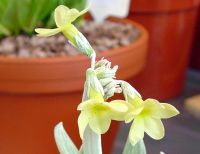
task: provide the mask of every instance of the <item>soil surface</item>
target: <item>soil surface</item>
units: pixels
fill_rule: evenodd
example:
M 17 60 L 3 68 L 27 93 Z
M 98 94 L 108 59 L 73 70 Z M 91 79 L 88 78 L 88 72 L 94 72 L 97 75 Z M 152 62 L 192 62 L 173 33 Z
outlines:
M 29 57 L 36 58 L 41 58 L 59 56 L 64 56 L 69 55 L 74 56 L 80 53 L 75 48 L 67 42 L 63 35 L 59 34 L 54 36 L 45 38 L 41 37 L 34 36 L 30 37 L 24 35 L 20 35 L 15 37 L 12 36 L 4 38 L 0 40 L 0 56 L 10 57 L 14 57 L 29 58 Z M 94 49 L 98 52 L 102 52 L 111 49 L 116 48 L 127 45 L 137 40 L 140 35 L 140 31 L 135 27 L 129 24 L 110 22 L 112 21 L 106 21 L 102 24 L 97 24 L 91 21 L 89 22 L 85 22 L 79 29 L 86 37 L 89 41 Z

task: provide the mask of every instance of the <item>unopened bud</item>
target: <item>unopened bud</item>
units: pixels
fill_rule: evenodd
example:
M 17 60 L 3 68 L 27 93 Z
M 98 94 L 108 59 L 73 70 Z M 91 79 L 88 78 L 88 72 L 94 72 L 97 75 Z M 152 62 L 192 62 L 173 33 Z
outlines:
M 80 52 L 87 55 L 89 57 L 91 57 L 95 52 L 93 48 L 91 46 L 88 41 L 84 36 L 82 33 L 78 32 L 78 33 L 75 37 L 75 42 L 74 46 L 79 49 Z
M 111 82 L 113 82 L 113 79 L 111 78 L 102 78 L 104 79 L 99 79 L 100 82 L 103 87 L 104 87 L 110 83 Z
M 125 99 L 128 100 L 128 98 L 134 99 L 136 95 L 140 97 L 141 99 L 141 96 L 138 91 L 134 88 L 128 83 L 124 81 L 121 83 L 121 88 L 122 88 Z
M 115 75 L 118 68 L 118 66 L 113 67 L 111 70 L 111 68 L 101 67 L 100 67 L 95 70 L 97 75 L 98 80 L 99 79 L 108 78 L 115 78 Z
M 86 80 L 87 92 L 88 98 L 93 99 L 100 99 L 98 98 L 102 99 L 104 95 L 104 91 L 102 86 L 99 80 L 97 79 L 95 71 L 93 69 L 89 68 L 86 73 Z
M 104 67 L 110 62 L 106 59 L 102 58 L 102 59 L 97 62 L 96 61 L 95 68 L 96 68 L 104 66 Z

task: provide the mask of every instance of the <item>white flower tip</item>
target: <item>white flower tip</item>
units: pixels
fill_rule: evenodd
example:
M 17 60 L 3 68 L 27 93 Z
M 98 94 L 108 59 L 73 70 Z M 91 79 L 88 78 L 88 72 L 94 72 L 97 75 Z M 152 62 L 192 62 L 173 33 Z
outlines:
M 63 122 L 59 122 L 54 128 L 54 131 L 59 130 L 57 129 L 63 128 Z
M 87 77 L 89 77 L 97 74 L 95 72 L 92 68 L 88 68 L 90 69 L 87 69 L 86 74 Z
M 135 146 L 137 143 L 139 141 L 131 137 L 129 137 L 129 140 L 132 146 Z

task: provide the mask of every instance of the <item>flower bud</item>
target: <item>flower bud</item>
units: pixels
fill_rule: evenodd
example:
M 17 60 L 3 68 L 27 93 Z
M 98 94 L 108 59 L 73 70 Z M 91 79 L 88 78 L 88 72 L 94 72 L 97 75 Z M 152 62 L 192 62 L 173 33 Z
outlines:
M 118 67 L 116 64 L 112 69 L 111 66 L 111 62 L 110 62 L 106 59 L 102 58 L 102 59 L 97 62 L 96 61 L 95 67 L 95 71 L 96 75 L 100 82 L 103 88 L 104 92 L 105 93 L 104 98 L 107 99 L 112 96 L 115 94 L 113 93 L 120 93 L 122 91 L 121 88 L 122 87 L 119 87 L 117 82 L 115 81 L 117 80 L 114 80 Z
M 111 82 L 113 82 L 113 79 L 111 78 L 102 78 L 104 79 L 99 79 L 100 82 L 103 87 L 104 87 L 110 83 Z
M 114 66 L 111 70 L 111 68 L 107 68 L 102 66 L 100 67 L 96 69 L 95 69 L 97 76 L 98 79 L 109 78 L 115 78 L 115 75 L 118 68 L 118 66 Z
M 97 62 L 96 61 L 95 68 L 97 68 L 102 66 L 106 67 L 107 64 L 110 63 L 107 59 L 102 58 L 102 59 Z
M 112 80 L 112 81 L 104 87 L 104 91 L 105 95 L 104 98 L 107 99 L 110 97 L 111 97 L 116 93 L 121 93 L 122 91 L 122 90 L 119 84 L 117 83 L 119 82 L 113 79 Z
M 79 49 L 79 51 L 83 53 L 84 54 L 85 54 L 89 57 L 91 57 L 95 52 L 93 48 L 91 46 L 88 41 L 84 36 L 82 33 L 78 32 L 78 33 L 75 37 L 75 42 L 74 46 Z
M 128 83 L 124 81 L 121 83 L 121 87 L 123 91 L 124 96 L 126 100 L 131 99 L 133 100 L 134 99 L 136 95 L 140 97 L 141 99 L 141 96 L 138 91 L 134 88 Z
M 97 79 L 95 71 L 93 69 L 89 68 L 86 73 L 86 84 L 84 84 L 88 87 L 86 87 L 87 91 L 87 94 L 88 98 L 93 99 L 101 99 L 102 101 L 104 94 L 103 88 L 99 80 Z

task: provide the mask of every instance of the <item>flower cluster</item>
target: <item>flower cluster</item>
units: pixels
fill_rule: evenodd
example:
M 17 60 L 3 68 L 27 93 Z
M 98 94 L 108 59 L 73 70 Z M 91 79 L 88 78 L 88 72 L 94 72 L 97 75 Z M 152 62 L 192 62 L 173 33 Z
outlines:
M 130 129 L 129 136 L 130 142 L 134 145 L 140 140 L 144 138 L 144 132 L 145 132 L 152 138 L 156 140 L 162 139 L 164 136 L 164 127 L 162 123 L 161 119 L 165 119 L 170 118 L 179 114 L 179 112 L 176 108 L 169 104 L 165 103 L 161 103 L 154 99 L 146 99 L 144 102 L 143 100 L 139 94 L 132 86 L 125 82 L 123 84 L 124 95 L 128 104 L 129 108 L 129 110 L 126 115 L 124 119 L 126 123 L 133 121 L 132 125 Z
M 78 48 L 80 52 L 84 53 L 85 54 L 90 57 L 95 53 L 93 49 L 90 45 L 86 38 L 84 37 L 72 23 L 74 21 L 80 16 L 87 12 L 88 10 L 89 9 L 84 9 L 84 10 L 80 12 L 76 9 L 70 9 L 62 4 L 55 9 L 54 17 L 57 28 L 52 29 L 40 28 L 35 29 L 35 30 L 38 34 L 38 36 L 45 37 L 51 36 L 60 33 L 61 31 L 64 35 L 74 47 Z
M 81 112 L 78 120 L 80 136 L 83 137 L 84 131 L 88 124 L 94 132 L 98 134 L 104 134 L 108 129 L 112 120 L 123 121 L 126 123 L 133 121 L 129 134 L 129 139 L 133 146 L 144 137 L 144 131 L 151 137 L 156 140 L 160 139 L 164 137 L 164 127 L 160 119 L 166 119 L 175 116 L 179 113 L 177 109 L 171 105 L 166 103 L 160 103 L 154 99 L 148 99 L 143 101 L 140 95 L 131 85 L 124 81 L 120 81 L 121 86 L 125 99 L 126 100 L 114 100 L 109 103 L 105 101 L 103 97 L 104 93 L 103 88 L 100 82 L 97 77 L 97 75 L 94 70 L 89 69 L 87 72 L 87 77 L 86 81 L 90 88 L 88 90 L 88 100 L 84 101 L 79 104 L 78 108 Z M 112 70 L 110 70 L 110 74 L 112 74 Z
M 151 137 L 156 140 L 160 139 L 164 137 L 164 127 L 162 123 L 161 119 L 165 119 L 170 118 L 180 113 L 176 108 L 169 104 L 165 103 L 161 103 L 154 99 L 143 100 L 140 94 L 127 82 L 115 79 L 115 75 L 118 68 L 118 66 L 111 67 L 111 63 L 107 60 L 103 58 L 99 61 L 95 63 L 95 53 L 87 40 L 76 28 L 72 23 L 74 20 L 87 11 L 87 9 L 80 12 L 75 9 L 70 9 L 65 6 L 61 5 L 56 8 L 55 13 L 55 21 L 58 28 L 52 29 L 45 29 L 41 28 L 35 29 L 39 36 L 45 36 L 45 37 L 54 35 L 60 32 L 62 32 L 69 41 L 73 45 L 86 55 L 91 58 L 91 68 L 88 69 L 86 73 L 86 82 L 85 82 L 83 98 L 82 102 L 79 104 L 77 109 L 81 112 L 78 119 L 79 131 L 81 137 L 83 140 L 84 133 L 88 126 L 90 129 L 97 134 L 102 134 L 106 132 L 109 128 L 110 124 L 112 120 L 123 121 L 126 123 L 133 122 L 130 129 L 129 136 L 129 140 L 132 145 L 134 145 L 144 138 L 144 131 Z M 116 93 L 122 93 L 123 93 L 125 100 L 114 100 L 109 102 L 105 101 Z
M 103 88 L 104 92 L 104 99 L 107 99 L 111 97 L 116 93 L 121 93 L 122 91 L 121 87 L 120 86 L 120 82 L 116 80 L 115 81 L 116 75 L 116 73 L 118 69 L 118 67 L 116 64 L 112 69 L 111 65 L 111 61 L 110 63 L 107 59 L 102 58 L 102 59 L 98 61 L 95 65 L 95 72 L 97 77 Z

